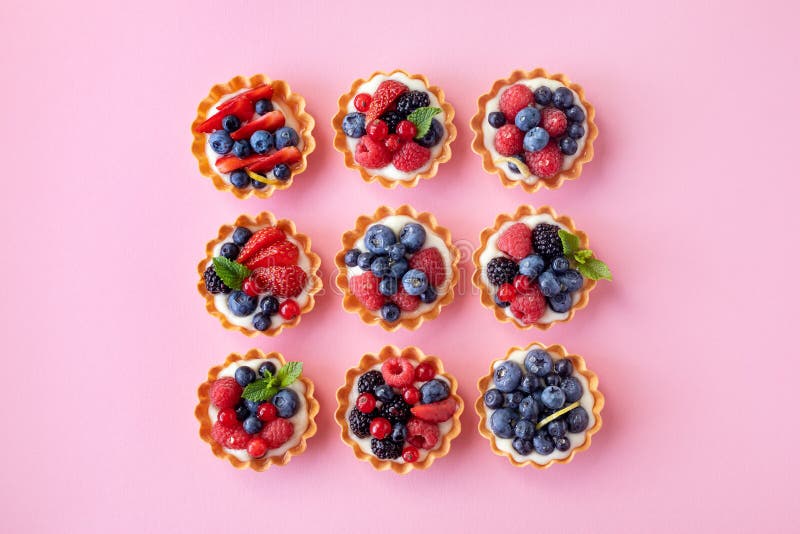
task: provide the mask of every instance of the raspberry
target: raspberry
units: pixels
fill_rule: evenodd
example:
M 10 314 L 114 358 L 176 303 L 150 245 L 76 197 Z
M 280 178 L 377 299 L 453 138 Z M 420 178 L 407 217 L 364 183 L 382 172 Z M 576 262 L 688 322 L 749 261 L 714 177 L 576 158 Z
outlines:
M 563 111 L 553 107 L 546 107 L 541 110 L 540 126 L 547 131 L 551 138 L 557 137 L 561 135 L 566 131 L 568 124 L 567 118 Z
M 384 362 L 381 369 L 382 375 L 386 383 L 391 386 L 400 388 L 411 385 L 414 380 L 415 370 L 412 364 L 403 358 L 399 357 L 393 357 Z
M 267 423 L 259 435 L 266 441 L 268 449 L 274 449 L 279 447 L 289 440 L 294 431 L 292 423 L 286 419 L 278 418 Z
M 503 125 L 497 130 L 494 141 L 495 150 L 502 155 L 509 157 L 523 152 L 523 141 L 524 137 L 522 131 L 517 128 L 513 123 Z
M 395 442 L 390 439 L 383 439 L 381 440 L 373 438 L 371 441 L 371 448 L 376 457 L 383 460 L 394 459 L 400 457 L 402 453 L 402 443 Z
M 369 310 L 379 310 L 384 303 L 385 298 L 379 291 L 379 287 L 380 279 L 375 276 L 370 270 L 360 275 L 351 277 L 349 283 L 350 290 L 357 299 Z
M 504 232 L 497 241 L 497 245 L 498 249 L 518 261 L 524 258 L 530 254 L 532 249 L 531 238 L 531 231 L 529 227 L 523 223 L 519 222 L 512 225 L 507 229 Z
M 370 370 L 359 377 L 357 384 L 358 393 L 373 393 L 376 387 L 385 383 L 382 373 L 376 370 Z
M 403 311 L 407 311 L 408 312 L 416 310 L 420 304 L 420 297 L 408 294 L 402 286 L 400 286 L 395 294 L 389 298 Z
M 399 396 L 395 396 L 391 400 L 383 402 L 379 412 L 380 416 L 385 418 L 391 422 L 392 424 L 401 423 L 405 424 L 411 417 L 411 407 L 406 403 L 404 399 Z
M 240 399 L 242 393 L 242 389 L 233 377 L 225 377 L 216 380 L 211 386 L 209 392 L 212 404 L 219 409 L 232 408 L 236 406 Z
M 518 265 L 513 260 L 503 257 L 498 256 L 489 261 L 486 268 L 488 278 L 491 284 L 496 286 L 500 286 L 505 283 L 512 283 L 514 278 L 518 273 Z
M 355 148 L 354 158 L 358 164 L 366 168 L 381 168 L 389 164 L 392 160 L 392 153 L 386 148 L 384 144 L 376 141 L 368 136 L 363 136 Z
M 500 110 L 505 116 L 507 121 L 513 124 L 517 113 L 525 107 L 534 103 L 534 96 L 532 92 L 527 86 L 520 84 L 515 84 L 505 90 L 500 97 L 499 106 Z
M 390 134 L 384 141 L 384 145 L 388 150 L 392 152 L 396 152 L 401 146 L 401 140 L 398 134 Z
M 227 441 L 233 434 L 235 427 L 229 427 L 222 424 L 222 423 L 218 421 L 214 423 L 211 432 L 211 436 L 219 445 L 226 446 Z
M 535 226 L 532 233 L 532 241 L 533 247 L 537 253 L 545 259 L 550 259 L 563 254 L 563 244 L 558 234 L 559 228 L 558 226 L 546 223 L 540 223 Z
M 397 169 L 403 172 L 410 172 L 418 169 L 427 163 L 430 157 L 430 150 L 412 141 L 404 143 L 394 155 L 392 162 Z
M 290 265 L 288 266 L 280 266 L 260 267 L 254 270 L 251 275 L 258 287 L 261 287 L 267 290 L 277 297 L 285 297 L 290 298 L 298 296 L 303 290 L 307 281 L 307 275 L 305 271 L 297 265 Z
M 446 278 L 446 272 L 442 256 L 438 249 L 434 247 L 429 247 L 414 254 L 409 261 L 409 268 L 421 270 L 425 273 L 430 284 L 435 288 L 442 284 Z
M 223 293 L 225 294 L 230 293 L 231 289 L 225 285 L 216 273 L 213 266 L 209 266 L 204 273 L 204 279 L 207 291 L 212 294 Z
M 424 421 L 418 418 L 413 418 L 406 424 L 407 432 L 407 442 L 418 448 L 425 449 L 431 449 L 438 443 L 439 433 L 438 425 Z
M 214 440 L 225 448 L 232 449 L 245 449 L 251 438 L 251 436 L 245 432 L 243 428 L 240 426 L 233 428 L 226 427 L 217 421 L 212 428 L 211 435 Z
M 534 324 L 541 318 L 545 310 L 546 304 L 545 299 L 537 285 L 533 285 L 528 293 L 518 293 L 511 304 L 511 310 L 513 314 L 525 324 Z
M 360 438 L 367 438 L 370 434 L 370 426 L 372 419 L 371 415 L 362 413 L 356 409 L 350 411 L 348 418 L 350 428 L 354 435 Z
M 563 156 L 557 144 L 552 141 L 541 150 L 534 152 L 526 152 L 525 157 L 526 163 L 532 173 L 541 178 L 548 178 L 554 176 L 560 171 L 563 161 Z

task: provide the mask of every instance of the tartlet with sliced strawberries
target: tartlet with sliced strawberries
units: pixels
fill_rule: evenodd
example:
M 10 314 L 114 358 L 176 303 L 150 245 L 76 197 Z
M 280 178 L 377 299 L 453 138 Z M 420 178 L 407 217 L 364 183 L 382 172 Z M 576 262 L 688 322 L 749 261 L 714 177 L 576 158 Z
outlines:
M 414 188 L 420 180 L 434 177 L 440 165 L 451 158 L 450 144 L 456 136 L 453 107 L 445 101 L 443 90 L 429 84 L 425 76 L 395 70 L 389 73 L 376 72 L 367 79 L 358 79 L 352 85 L 350 91 L 339 98 L 339 110 L 332 122 L 335 132 L 334 147 L 344 154 L 346 166 L 358 171 L 366 182 L 377 181 L 388 189 L 400 185 Z
M 449 453 L 451 442 L 461 431 L 460 418 L 464 407 L 463 402 L 457 391 L 458 384 L 455 378 L 444 370 L 441 360 L 434 356 L 426 355 L 416 347 L 399 348 L 394 346 L 385 346 L 376 354 L 365 354 L 357 366 L 347 370 L 344 384 L 337 392 L 338 404 L 335 417 L 341 429 L 341 439 L 352 448 L 357 458 L 369 462 L 376 470 L 391 470 L 399 474 L 430 467 L 434 460 Z
M 197 116 L 192 126 L 193 139 L 192 150 L 198 161 L 201 173 L 212 180 L 217 189 L 231 192 L 239 198 L 246 198 L 253 195 L 263 198 L 271 196 L 275 190 L 289 188 L 294 177 L 306 169 L 308 156 L 316 146 L 312 134 L 314 120 L 305 110 L 305 98 L 291 91 L 288 84 L 281 80 L 270 81 L 264 74 L 248 78 L 239 76 L 226 83 L 215 85 L 199 106 Z
M 426 320 L 437 318 L 443 307 L 453 301 L 458 277 L 459 252 L 452 243 L 450 231 L 439 225 L 431 213 L 419 213 L 410 206 L 404 205 L 396 209 L 380 206 L 372 216 L 363 215 L 358 218 L 354 229 L 344 233 L 342 237 L 342 250 L 336 255 L 335 262 L 339 271 L 335 282 L 343 293 L 343 307 L 346 311 L 358 314 L 364 323 L 378 324 L 387 331 L 394 331 L 401 326 L 410 330 L 416 329 Z
M 233 225 L 222 225 L 217 237 L 206 245 L 206 256 L 198 265 L 198 291 L 205 299 L 208 312 L 219 319 L 225 328 L 239 331 L 249 336 L 260 334 L 271 336 L 279 334 L 284 328 L 298 324 L 302 315 L 312 310 L 315 303 L 315 295 L 322 287 L 322 281 L 318 274 L 321 258 L 311 250 L 310 238 L 297 231 L 293 222 L 284 219 L 278 220 L 269 212 L 263 212 L 254 218 L 246 215 L 239 216 Z

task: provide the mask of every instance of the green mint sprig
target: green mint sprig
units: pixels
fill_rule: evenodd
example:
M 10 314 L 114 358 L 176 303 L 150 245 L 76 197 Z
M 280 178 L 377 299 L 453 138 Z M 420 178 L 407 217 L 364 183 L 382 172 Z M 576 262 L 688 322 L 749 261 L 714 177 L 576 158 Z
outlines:
M 226 286 L 235 290 L 240 290 L 243 282 L 252 272 L 245 266 L 222 256 L 212 258 L 213 266 L 215 272 Z
M 416 139 L 420 139 L 427 134 L 431 126 L 433 118 L 437 115 L 442 112 L 442 108 L 427 106 L 418 108 L 413 111 L 408 115 L 407 120 L 411 121 L 416 126 L 417 130 Z
M 289 362 L 282 366 L 275 375 L 268 372 L 265 376 L 248 384 L 243 390 L 242 397 L 253 402 L 261 402 L 268 401 L 277 394 L 280 389 L 288 386 L 297 380 L 300 376 L 302 372 L 303 362 Z
M 592 280 L 597 280 L 601 279 L 612 280 L 612 275 L 610 269 L 605 263 L 598 259 L 593 257 L 593 252 L 589 249 L 582 249 L 580 246 L 580 239 L 566 230 L 561 229 L 557 232 L 561 240 L 565 256 L 574 260 L 577 264 L 577 270 L 585 277 Z

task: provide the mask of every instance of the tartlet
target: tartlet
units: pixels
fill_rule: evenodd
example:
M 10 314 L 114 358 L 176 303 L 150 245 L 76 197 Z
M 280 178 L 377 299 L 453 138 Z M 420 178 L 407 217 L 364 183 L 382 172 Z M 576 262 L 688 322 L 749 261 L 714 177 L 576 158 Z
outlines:
M 478 98 L 478 110 L 469 123 L 474 135 L 472 150 L 481 157 L 484 170 L 489 173 L 497 173 L 505 187 L 521 186 L 525 191 L 533 193 L 542 187 L 553 189 L 560 187 L 565 180 L 574 180 L 580 176 L 583 166 L 593 158 L 593 144 L 598 134 L 594 108 L 586 99 L 582 87 L 572 82 L 564 74 L 550 74 L 542 68 L 529 71 L 515 70 L 509 77 L 495 81 L 489 91 Z M 534 96 L 533 92 L 540 87 L 546 88 Z M 558 89 L 560 94 L 555 101 L 553 99 Z M 513 86 L 512 92 L 504 95 Z M 526 110 L 521 116 L 516 113 Z
M 594 434 L 602 427 L 601 411 L 605 402 L 603 394 L 598 390 L 598 377 L 587 368 L 582 356 L 568 353 L 562 345 L 543 346 L 536 342 L 524 348 L 512 347 L 502 359 L 493 360 L 488 374 L 478 381 L 479 396 L 474 405 L 479 418 L 479 433 L 489 440 L 493 453 L 507 458 L 516 467 L 530 466 L 544 470 L 556 463 L 565 464 L 570 462 L 576 453 L 589 448 Z M 568 364 L 559 362 L 566 359 Z
M 211 179 L 217 190 L 232 192 L 238 198 L 246 198 L 252 195 L 262 198 L 270 197 L 276 190 L 286 189 L 292 185 L 294 177 L 306 170 L 308 157 L 315 148 L 315 141 L 312 135 L 315 121 L 305 110 L 305 98 L 292 91 L 284 80 L 271 80 L 262 73 L 251 77 L 238 76 L 225 83 L 214 85 L 205 99 L 199 103 L 197 115 L 191 127 L 193 136 L 192 151 L 198 161 L 200 173 Z M 236 119 L 226 119 L 232 115 Z
M 450 443 L 461 431 L 460 417 L 464 407 L 462 398 L 457 394 L 457 380 L 445 371 L 438 357 L 426 355 L 416 347 L 399 348 L 394 346 L 385 346 L 376 354 L 364 354 L 357 367 L 347 369 L 344 385 L 337 390 L 338 406 L 334 416 L 341 429 L 341 440 L 352 448 L 357 458 L 369 462 L 376 470 L 390 470 L 402 475 L 416 469 L 428 469 L 435 459 L 446 455 L 450 449 Z M 379 439 L 373 436 L 383 436 L 385 422 L 377 419 L 385 419 L 391 427 L 391 433 Z
M 269 402 L 251 402 L 257 408 L 252 412 L 242 397 L 247 382 L 264 382 L 267 371 L 280 378 L 283 367 L 286 371 L 300 362 L 286 362 L 283 356 L 276 352 L 264 353 L 258 349 L 252 349 L 243 355 L 231 353 L 222 364 L 209 369 L 207 380 L 198 387 L 199 402 L 195 409 L 195 416 L 200 424 L 199 436 L 209 444 L 215 456 L 228 461 L 236 468 L 263 471 L 274 465 L 281 466 L 306 450 L 308 440 L 316 433 L 317 427 L 314 419 L 319 410 L 319 404 L 314 397 L 314 385 L 307 377 L 298 375 L 303 365 L 293 369 L 297 372 L 283 378 L 284 384 Z M 263 452 L 260 456 L 254 457 L 251 452 L 257 454 Z M 259 438 L 264 443 L 253 443 Z
M 394 188 L 399 184 L 405 187 L 414 187 L 423 179 L 431 178 L 437 174 L 438 166 L 451 158 L 450 144 L 456 137 L 453 106 L 447 102 L 441 89 L 430 85 L 425 76 L 397 69 L 389 73 L 375 72 L 367 79 L 356 79 L 348 92 L 338 99 L 339 110 L 331 122 L 335 132 L 334 147 L 344 155 L 346 166 L 357 171 L 365 182 L 377 181 L 386 188 Z M 370 123 L 375 119 L 384 124 L 370 130 Z M 434 119 L 429 123 L 431 113 Z
M 220 226 L 217 237 L 206 244 L 206 257 L 198 264 L 198 292 L 205 298 L 207 312 L 220 320 L 225 329 L 236 330 L 251 337 L 260 334 L 271 336 L 279 335 L 284 328 L 298 325 L 302 315 L 311 311 L 315 304 L 315 295 L 322 289 L 322 280 L 318 274 L 321 261 L 318 255 L 311 250 L 311 241 L 307 236 L 297 231 L 293 222 L 285 219 L 276 220 L 273 214 L 265 211 L 255 217 L 240 215 L 233 224 Z M 232 265 L 238 271 L 241 287 L 228 287 L 218 274 L 218 262 L 224 262 L 223 268 Z M 255 299 L 255 307 L 250 299 Z
M 450 231 L 438 224 L 433 215 L 426 212 L 419 213 L 409 205 L 403 205 L 395 209 L 384 206 L 379 207 L 372 216 L 362 215 L 357 219 L 355 228 L 344 233 L 342 237 L 342 248 L 334 259 L 339 272 L 335 281 L 343 294 L 342 308 L 351 313 L 357 313 L 365 324 L 378 324 L 387 331 L 393 331 L 401 327 L 411 330 L 417 329 L 424 321 L 436 318 L 443 307 L 453 301 L 458 277 L 459 250 L 452 243 Z M 379 230 L 384 230 L 381 238 L 395 244 L 390 252 L 394 254 L 402 247 L 405 252 L 400 256 L 390 256 L 384 243 L 367 245 L 367 237 Z M 426 289 L 419 295 L 420 286 L 406 285 L 406 279 L 421 271 L 425 276 Z M 390 311 L 398 316 L 387 315 Z M 396 290 L 391 293 L 392 285 Z

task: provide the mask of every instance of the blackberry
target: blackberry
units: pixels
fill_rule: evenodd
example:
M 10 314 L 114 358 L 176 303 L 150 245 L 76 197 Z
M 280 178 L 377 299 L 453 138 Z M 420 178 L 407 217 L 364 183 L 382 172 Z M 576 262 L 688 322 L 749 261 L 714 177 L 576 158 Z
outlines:
M 400 121 L 404 120 L 404 116 L 395 111 L 387 111 L 380 117 L 387 125 L 389 129 L 389 133 L 395 133 L 397 125 Z
M 388 438 L 380 440 L 372 438 L 371 443 L 371 448 L 376 457 L 383 460 L 399 458 L 402 453 L 402 443 L 395 442 Z
M 374 388 L 385 383 L 380 371 L 375 370 L 371 370 L 360 376 L 358 380 L 358 393 L 374 393 Z
M 426 92 L 418 91 L 408 91 L 401 95 L 396 102 L 396 108 L 398 113 L 405 117 L 406 117 L 413 111 L 421 107 L 426 107 L 430 105 L 430 100 L 428 95 Z
M 370 434 L 370 426 L 372 419 L 372 414 L 365 414 L 354 408 L 350 412 L 348 416 L 349 425 L 352 432 L 359 438 L 367 438 Z
M 486 268 L 489 281 L 495 286 L 499 286 L 505 283 L 512 283 L 514 278 L 518 272 L 518 265 L 511 259 L 503 257 L 495 257 L 489 261 Z
M 394 397 L 390 400 L 383 403 L 379 411 L 380 416 L 386 418 L 393 424 L 400 423 L 405 424 L 410 419 L 411 415 L 410 407 L 399 395 Z
M 545 223 L 540 223 L 534 227 L 532 234 L 532 244 L 534 249 L 539 255 L 548 260 L 563 254 L 563 246 L 560 238 L 558 234 L 559 228 L 558 226 Z
M 208 292 L 214 294 L 223 293 L 225 294 L 230 293 L 231 289 L 225 285 L 216 273 L 212 265 L 205 270 L 204 275 L 205 285 Z

